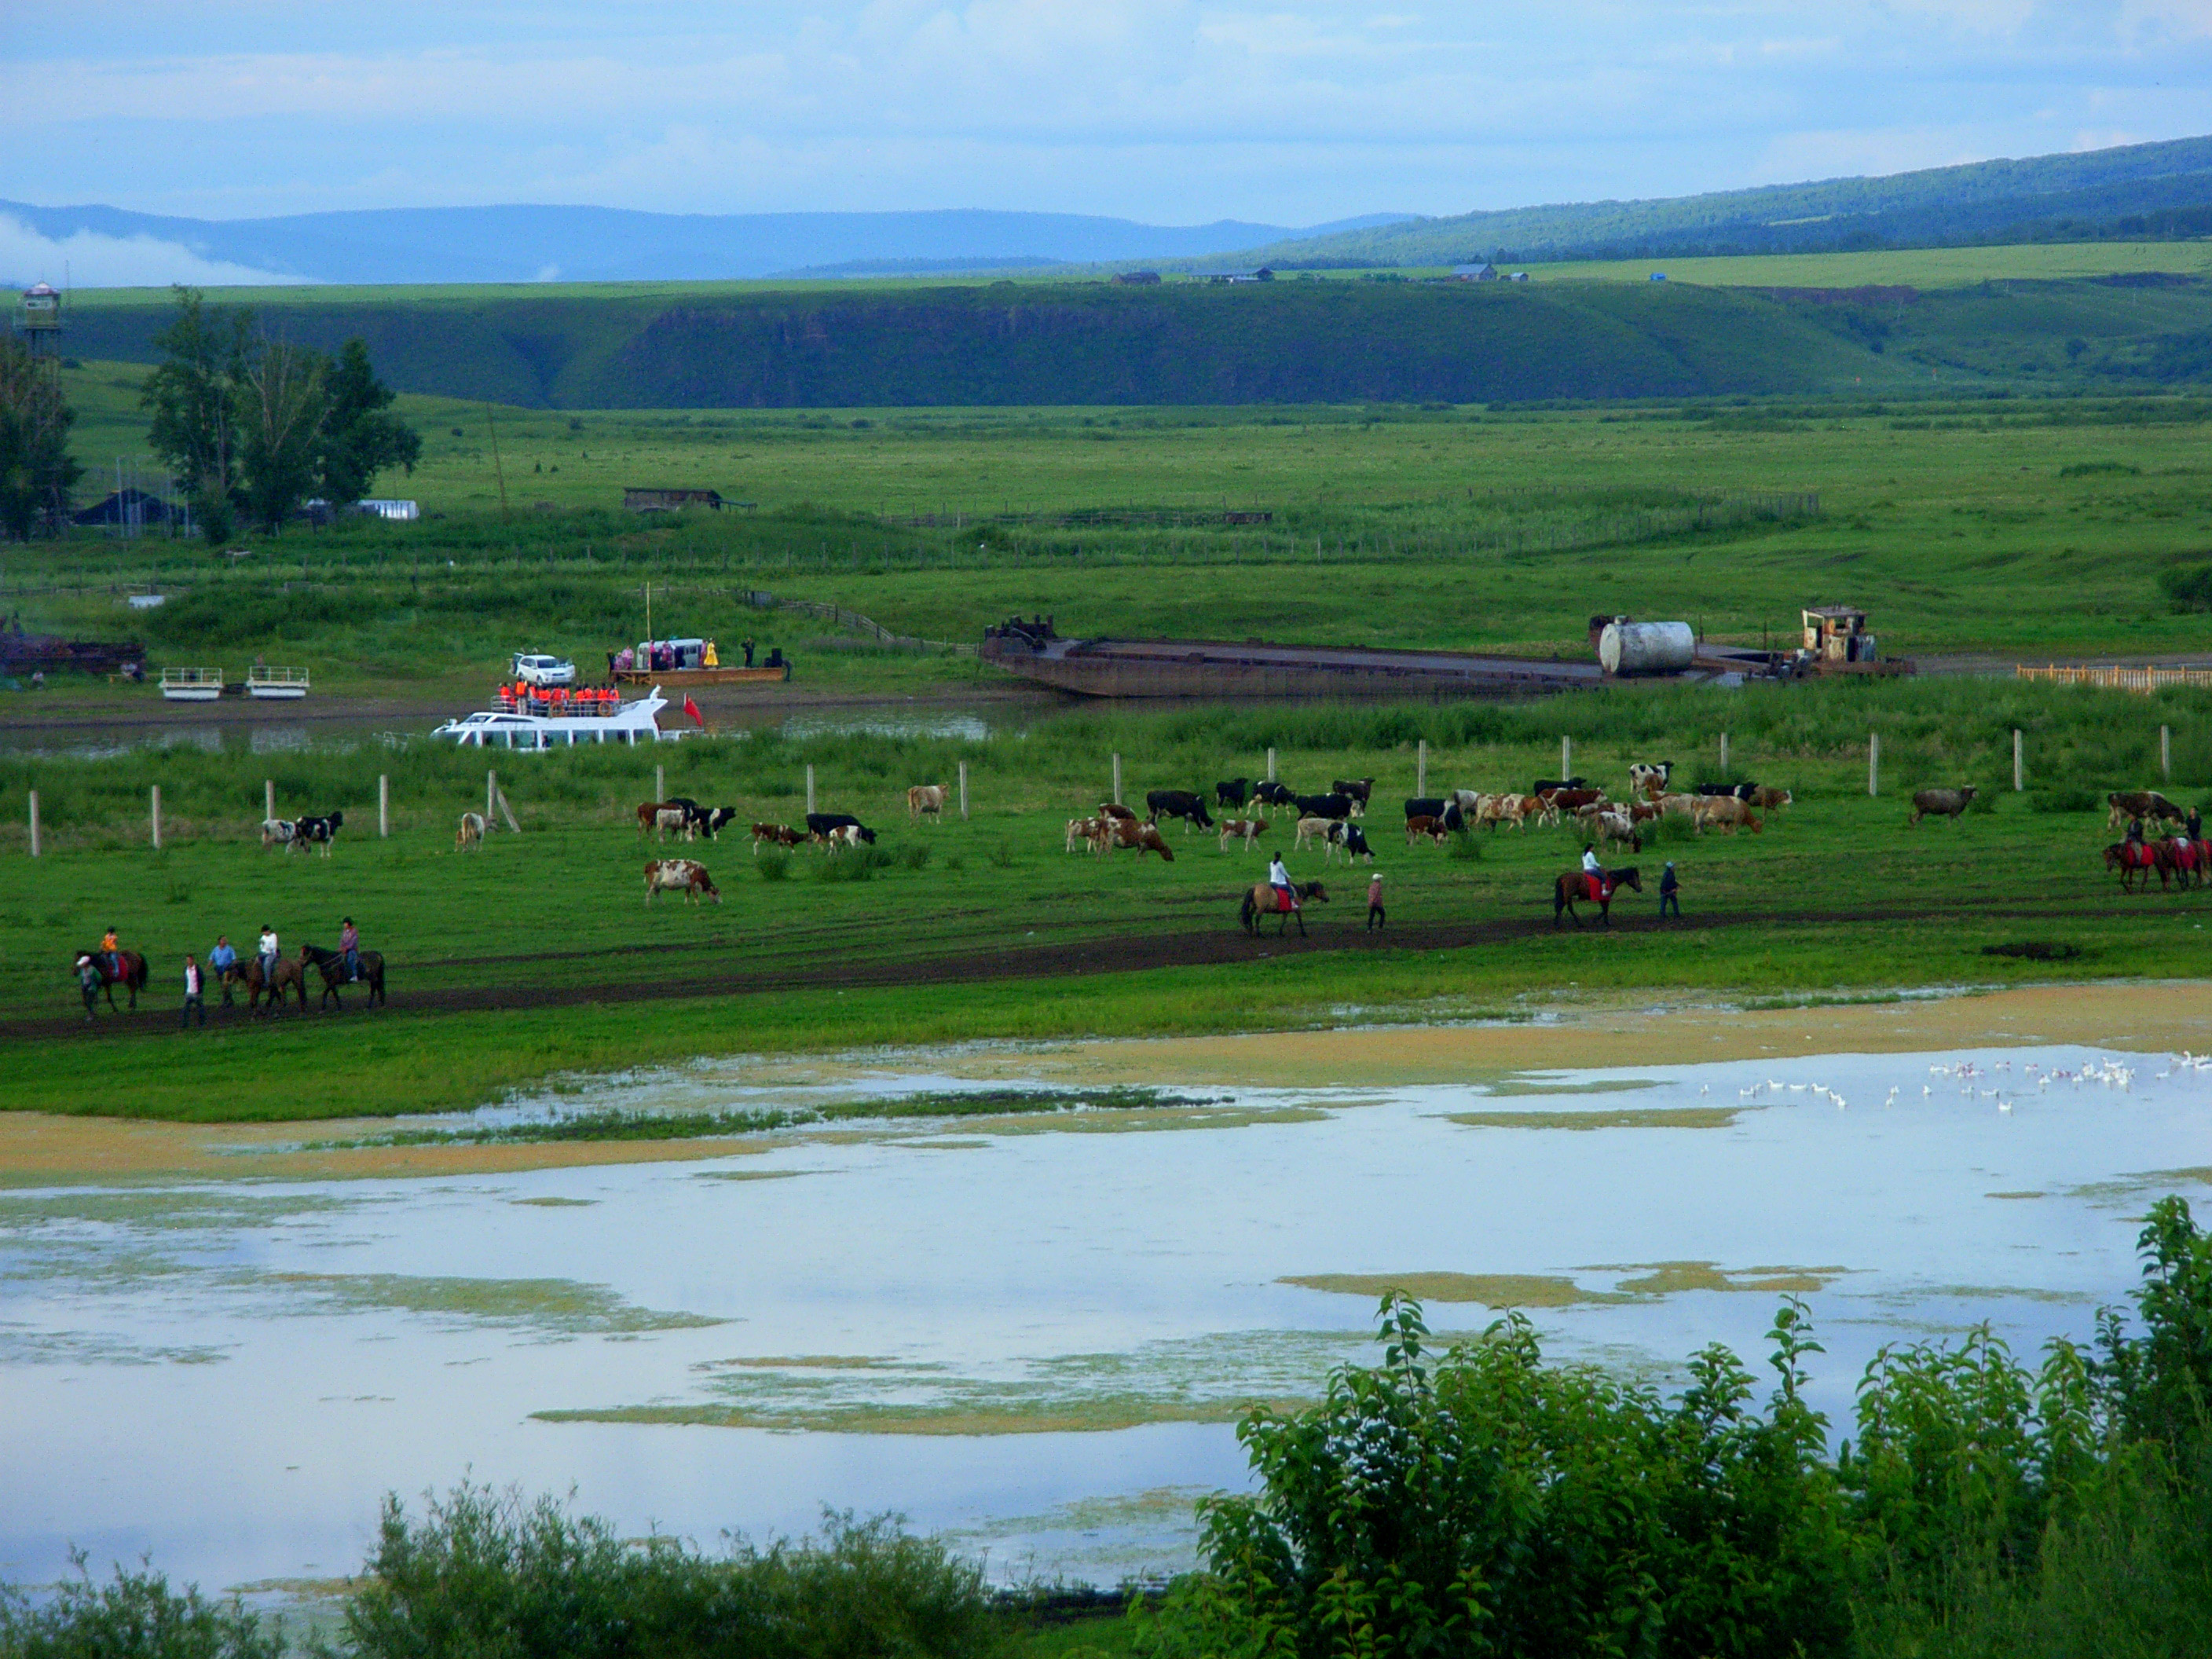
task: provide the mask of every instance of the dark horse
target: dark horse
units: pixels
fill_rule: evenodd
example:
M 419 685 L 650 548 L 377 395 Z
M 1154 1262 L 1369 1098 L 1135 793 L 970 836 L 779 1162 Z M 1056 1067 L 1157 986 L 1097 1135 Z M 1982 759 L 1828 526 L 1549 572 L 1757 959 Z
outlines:
M 1575 908 L 1577 899 L 1598 903 L 1602 923 L 1609 927 L 1610 899 L 1622 886 L 1642 893 L 1638 871 L 1634 866 L 1607 871 L 1596 895 L 1592 893 L 1590 884 L 1593 878 L 1579 869 L 1562 873 L 1554 883 L 1554 927 L 1563 913 L 1573 919 L 1577 928 L 1583 925 Z
M 2142 890 L 2147 892 L 2151 874 L 2155 872 L 2163 889 L 2169 889 L 2178 864 L 2164 841 L 2152 842 L 2121 842 L 2106 847 L 2104 856 L 2107 870 L 2118 870 L 2124 890 L 2135 890 L 2135 880 L 2140 873 Z
M 1243 896 L 1239 919 L 1245 931 L 1256 936 L 1256 918 L 1265 914 L 1279 914 L 1284 919 L 1279 925 L 1279 938 L 1286 931 L 1289 919 L 1295 917 L 1299 921 L 1302 937 L 1307 934 L 1302 910 L 1286 908 L 1277 888 L 1265 882 L 1250 888 Z M 1329 902 L 1322 881 L 1292 884 L 1300 905 L 1310 902 Z
M 343 1008 L 340 988 L 349 982 L 343 953 L 303 943 L 300 962 L 311 963 L 320 973 L 325 985 L 319 1006 L 327 1006 L 334 1000 Z M 368 988 L 369 1007 L 386 1002 L 384 960 L 380 952 L 363 951 L 357 951 L 360 982 Z M 304 977 L 301 992 L 303 1008 L 305 1005 Z
M 249 993 L 249 1011 L 258 1012 L 262 997 L 266 994 L 272 1015 L 281 1008 L 287 986 L 297 992 L 301 1010 L 306 1008 L 307 994 L 303 969 L 298 961 L 280 957 L 276 959 L 272 974 L 264 980 L 259 955 L 241 956 L 223 975 L 224 982 L 246 985 Z
M 126 951 L 116 952 L 121 972 L 113 975 L 109 972 L 105 953 L 95 951 L 78 952 L 73 970 L 80 975 L 88 959 L 98 971 L 101 982 L 100 988 L 112 1012 L 115 1011 L 112 992 L 115 983 L 123 983 L 126 988 L 129 1007 L 135 1011 L 137 993 L 147 986 L 149 972 L 146 962 L 140 953 Z

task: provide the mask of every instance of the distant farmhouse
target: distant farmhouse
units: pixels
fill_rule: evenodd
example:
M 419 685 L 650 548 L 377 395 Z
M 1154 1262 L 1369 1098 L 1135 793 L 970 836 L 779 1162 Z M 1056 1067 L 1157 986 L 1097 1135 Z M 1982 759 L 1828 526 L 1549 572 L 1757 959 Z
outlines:
M 1115 283 L 1125 285 L 1159 285 L 1162 279 L 1158 270 L 1139 270 L 1118 273 L 1111 279 Z
M 625 487 L 623 503 L 626 509 L 641 513 L 680 510 L 686 507 L 702 507 L 719 511 L 725 503 L 715 489 Z
M 1486 261 L 1474 264 L 1466 264 L 1455 266 L 1452 274 L 1455 279 L 1461 281 L 1489 282 L 1499 280 L 1499 274 L 1492 264 Z

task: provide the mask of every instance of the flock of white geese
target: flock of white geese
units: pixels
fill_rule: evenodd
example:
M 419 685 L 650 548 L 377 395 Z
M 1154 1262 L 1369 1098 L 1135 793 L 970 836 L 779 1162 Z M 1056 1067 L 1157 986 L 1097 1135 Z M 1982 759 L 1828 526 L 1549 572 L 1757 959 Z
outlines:
M 1993 1101 L 1998 1113 L 2010 1114 L 2015 1099 L 2030 1090 L 2045 1094 L 2055 1085 L 2081 1088 L 2087 1085 L 2124 1092 L 2131 1089 L 2138 1067 L 2116 1060 L 2098 1058 L 2087 1060 L 2076 1070 L 2051 1067 L 2027 1060 L 2015 1074 L 2010 1060 L 1996 1060 L 1986 1070 L 1971 1060 L 1954 1065 L 1933 1064 L 1928 1069 L 1931 1077 L 1955 1084 L 1960 1097 L 1978 1101 Z M 1848 1109 L 1847 1099 L 1823 1084 L 1770 1079 L 1738 1091 L 1739 1098 L 1747 1102 L 1787 1094 L 1805 1093 L 1830 1101 L 1839 1110 Z M 2166 1057 L 2166 1069 L 2153 1074 L 2152 1081 L 2212 1071 L 2212 1054 L 2203 1055 L 2184 1051 Z M 1895 1105 L 1901 1088 L 1893 1085 L 1881 1104 L 1885 1109 Z M 1923 1098 L 1933 1098 L 1938 1086 L 1933 1083 L 1922 1085 Z

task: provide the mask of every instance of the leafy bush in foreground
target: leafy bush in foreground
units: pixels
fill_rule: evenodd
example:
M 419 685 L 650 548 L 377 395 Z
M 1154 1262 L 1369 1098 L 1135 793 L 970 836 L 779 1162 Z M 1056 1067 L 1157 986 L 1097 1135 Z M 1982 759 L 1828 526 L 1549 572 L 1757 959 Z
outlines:
M 0 1586 L 0 1659 L 279 1659 L 286 1647 L 279 1629 L 264 1630 L 258 1616 L 234 1599 L 226 1602 L 209 1600 L 195 1587 L 173 1593 L 165 1577 L 148 1570 L 132 1571 L 118 1565 L 111 1583 L 94 1583 L 83 1554 L 72 1556 L 76 1576 L 61 1584 L 51 1600 L 35 1606 L 18 1592 Z

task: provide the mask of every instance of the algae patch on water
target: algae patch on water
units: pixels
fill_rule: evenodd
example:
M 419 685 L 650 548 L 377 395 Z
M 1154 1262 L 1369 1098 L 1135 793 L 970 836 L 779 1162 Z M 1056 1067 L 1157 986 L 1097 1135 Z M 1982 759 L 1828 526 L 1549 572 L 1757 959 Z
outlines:
M 550 1208 L 590 1207 L 595 1206 L 599 1200 L 556 1196 L 535 1196 L 516 1199 L 509 1201 L 519 1206 Z
M 1562 1082 L 1540 1077 L 1509 1077 L 1488 1086 L 1484 1093 L 1492 1097 L 1546 1097 L 1608 1094 L 1646 1090 L 1660 1086 L 1655 1079 L 1594 1079 Z
M 513 1279 L 376 1274 L 324 1274 L 289 1273 L 261 1275 L 258 1281 L 304 1292 L 331 1311 L 393 1310 L 495 1325 L 532 1328 L 564 1334 L 627 1334 L 714 1326 L 728 1322 L 700 1315 L 638 1308 L 603 1285 L 564 1279 Z
M 1711 1261 L 1686 1261 L 1586 1268 L 1587 1272 L 1639 1272 L 1643 1276 L 1619 1280 L 1616 1290 L 1631 1296 L 1656 1297 L 1688 1291 L 1747 1292 L 1781 1295 L 1808 1294 L 1818 1291 L 1851 1270 L 1840 1267 L 1758 1267 L 1743 1269 L 1722 1269 Z
M 1679 1107 L 1665 1108 L 1535 1111 L 1467 1111 L 1443 1115 L 1452 1123 L 1471 1127 L 1586 1131 L 1614 1128 L 1649 1129 L 1660 1128 L 1711 1129 L 1732 1127 L 1744 1109 L 1737 1107 Z
M 1321 1274 L 1283 1277 L 1275 1282 L 1310 1289 L 1377 1299 L 1393 1291 L 1431 1304 L 1479 1304 L 1496 1310 L 1524 1307 L 1553 1308 L 1634 1300 L 1624 1295 L 1583 1290 L 1571 1277 L 1549 1275 L 1477 1274 L 1441 1271 L 1426 1271 L 1393 1274 Z

